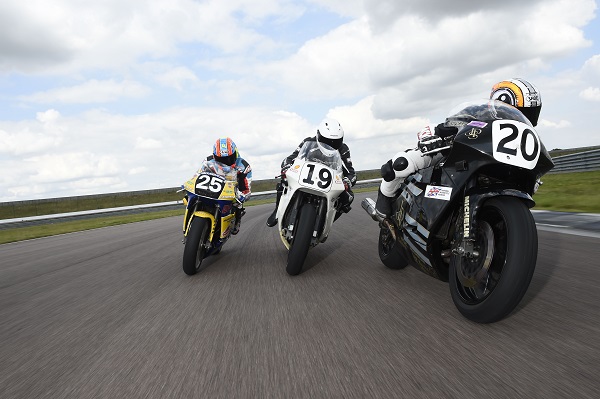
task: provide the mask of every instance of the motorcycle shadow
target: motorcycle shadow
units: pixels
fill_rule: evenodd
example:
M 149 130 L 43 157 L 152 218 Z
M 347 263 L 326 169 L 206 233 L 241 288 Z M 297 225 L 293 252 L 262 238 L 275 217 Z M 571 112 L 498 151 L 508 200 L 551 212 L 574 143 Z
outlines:
M 338 250 L 342 247 L 343 241 L 341 240 L 331 240 L 331 237 L 326 243 L 322 243 L 310 249 L 308 253 L 301 271 L 300 275 L 305 273 L 316 267 L 317 269 L 322 268 L 330 269 L 336 266 L 335 263 L 339 263 L 339 260 L 333 263 L 329 261 L 330 257 L 334 262 L 339 256 Z
M 557 242 L 556 244 L 548 245 L 538 249 L 538 255 L 536 267 L 529 287 L 521 302 L 517 307 L 513 313 L 517 313 L 539 295 L 544 289 L 551 279 L 559 263 L 553 260 L 560 258 L 560 246 Z M 560 239 L 560 235 L 553 235 L 550 238 L 555 240 Z M 538 234 L 541 232 L 538 229 Z

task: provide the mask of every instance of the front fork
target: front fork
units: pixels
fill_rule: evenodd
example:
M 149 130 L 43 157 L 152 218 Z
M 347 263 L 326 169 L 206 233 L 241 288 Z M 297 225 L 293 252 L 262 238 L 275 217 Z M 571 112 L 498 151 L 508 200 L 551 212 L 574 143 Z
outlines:
M 475 216 L 479 208 L 479 201 L 471 197 L 479 197 L 466 195 L 464 198 L 462 221 L 463 219 L 462 228 L 463 226 L 462 242 L 452 250 L 453 254 L 470 258 L 477 258 L 481 254 L 475 248 L 475 237 L 473 232 L 477 229 Z
M 476 236 L 478 229 L 477 216 L 481 208 L 487 199 L 494 197 L 508 196 L 509 197 L 517 197 L 526 203 L 528 207 L 532 207 L 536 204 L 528 193 L 519 190 L 508 188 L 502 188 L 494 190 L 468 194 L 469 190 L 465 191 L 463 210 L 463 220 L 462 224 L 463 230 L 462 239 L 461 243 L 452 250 L 453 254 L 467 257 L 468 258 L 476 258 L 480 256 L 479 252 L 475 247 Z

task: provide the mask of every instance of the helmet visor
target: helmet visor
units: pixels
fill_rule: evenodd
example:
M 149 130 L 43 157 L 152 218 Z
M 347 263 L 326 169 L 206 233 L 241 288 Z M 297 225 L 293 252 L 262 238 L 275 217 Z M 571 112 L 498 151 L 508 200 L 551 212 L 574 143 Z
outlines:
M 324 137 L 320 132 L 318 132 L 317 137 L 319 142 L 328 145 L 334 149 L 339 150 L 343 142 L 343 138 L 339 138 L 333 139 Z
M 538 120 L 540 114 L 541 108 L 541 104 L 540 106 L 528 107 L 518 107 L 518 108 L 527 118 L 531 123 L 533 126 L 537 126 Z
M 235 164 L 237 158 L 235 153 L 228 156 L 214 156 L 215 161 L 228 166 Z

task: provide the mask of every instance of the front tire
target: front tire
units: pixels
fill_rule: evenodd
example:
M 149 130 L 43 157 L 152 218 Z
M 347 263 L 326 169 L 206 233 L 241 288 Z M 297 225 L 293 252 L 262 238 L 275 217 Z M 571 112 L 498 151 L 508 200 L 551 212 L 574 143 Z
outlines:
M 467 319 L 480 323 L 490 323 L 498 321 L 505 317 L 516 308 L 526 292 L 533 275 L 537 259 L 538 242 L 535 222 L 529 210 L 521 200 L 513 197 L 497 197 L 486 201 L 477 215 L 477 227 L 475 249 L 480 253 L 476 259 L 470 259 L 456 254 L 451 257 L 449 279 L 451 295 L 455 306 Z
M 207 238 L 210 227 L 210 222 L 208 219 L 197 217 L 193 218 L 187 237 L 184 250 L 183 259 L 183 270 L 188 275 L 193 275 L 197 273 L 205 256 L 206 250 L 205 242 Z
M 408 265 L 408 261 L 401 253 L 399 247 L 399 243 L 395 240 L 387 227 L 382 227 L 380 230 L 378 245 L 378 251 L 380 259 L 385 266 L 395 270 L 404 268 Z
M 316 210 L 313 205 L 306 203 L 301 208 L 297 224 L 297 229 L 289 249 L 286 270 L 289 275 L 298 275 L 301 271 L 311 242 L 316 220 Z

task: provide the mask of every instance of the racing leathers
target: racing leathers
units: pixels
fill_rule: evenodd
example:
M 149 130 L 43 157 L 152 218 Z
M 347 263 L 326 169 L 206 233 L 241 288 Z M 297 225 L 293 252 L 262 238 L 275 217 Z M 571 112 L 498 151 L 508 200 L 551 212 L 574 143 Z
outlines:
M 457 130 L 455 127 L 445 127 L 442 123 L 436 126 L 432 125 L 427 125 L 417 134 L 418 142 L 417 148 L 410 149 L 403 151 L 397 153 L 381 167 L 381 175 L 383 179 L 380 185 L 376 205 L 376 211 L 383 217 L 389 217 L 392 211 L 391 206 L 392 201 L 405 178 L 421 169 L 428 167 L 440 161 L 444 156 L 440 150 L 446 146 L 446 139 L 456 134 Z
M 251 195 L 252 170 L 250 165 L 246 160 L 239 156 L 235 159 L 235 163 L 230 166 L 235 168 L 237 172 L 238 192 L 238 198 L 239 202 L 234 202 L 236 221 L 231 233 L 235 235 L 239 232 L 242 216 L 246 213 L 243 204 Z M 214 159 L 214 155 L 210 155 L 203 161 L 202 168 L 210 161 Z

